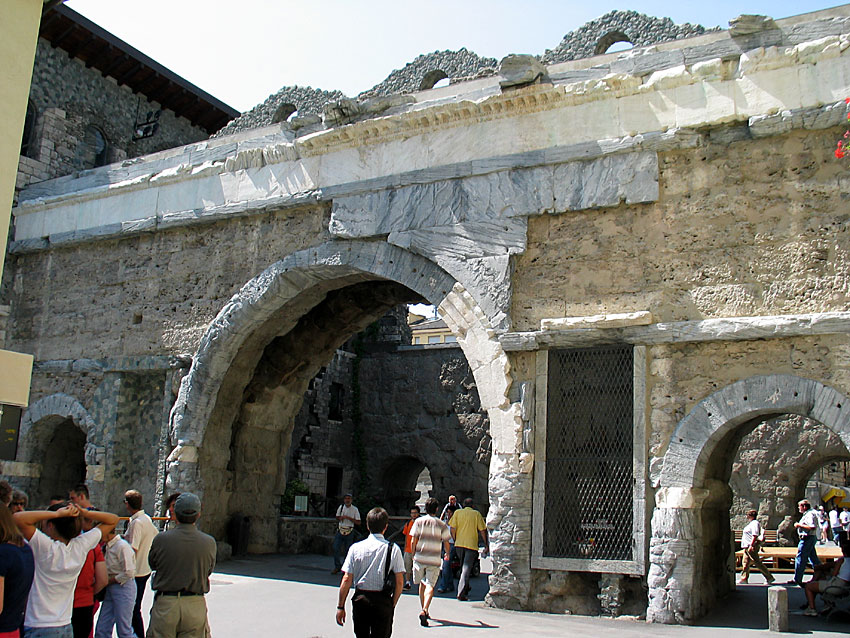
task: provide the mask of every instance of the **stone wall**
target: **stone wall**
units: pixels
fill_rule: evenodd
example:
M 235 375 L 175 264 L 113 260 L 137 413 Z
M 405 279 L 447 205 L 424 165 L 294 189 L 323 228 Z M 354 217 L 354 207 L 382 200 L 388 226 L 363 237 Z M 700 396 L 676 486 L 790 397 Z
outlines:
M 163 110 L 158 121 L 159 129 L 152 137 L 133 141 L 135 123 L 138 116 L 143 122 L 148 112 L 158 110 L 160 105 L 102 75 L 98 70 L 86 66 L 80 60 L 71 58 L 66 51 L 51 46 L 49 42 L 39 38 L 37 47 L 30 92 L 30 100 L 37 114 L 27 160 L 23 158 L 16 185 L 18 190 L 27 184 L 95 167 L 95 155 L 91 137 L 87 133 L 87 127 L 95 126 L 104 134 L 109 146 L 107 161 L 114 162 L 182 145 L 209 137 L 207 132 L 169 110 Z
M 335 518 L 326 518 L 294 516 L 290 517 L 280 517 L 278 524 L 278 543 L 277 552 L 285 554 L 302 554 L 306 553 L 319 554 L 328 554 L 331 549 L 332 539 L 336 532 L 337 524 Z

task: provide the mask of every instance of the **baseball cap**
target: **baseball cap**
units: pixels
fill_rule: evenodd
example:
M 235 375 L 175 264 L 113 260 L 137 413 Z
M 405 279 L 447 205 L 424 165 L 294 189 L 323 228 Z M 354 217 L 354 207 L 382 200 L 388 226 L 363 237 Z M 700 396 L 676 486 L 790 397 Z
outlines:
M 188 492 L 183 492 L 176 500 L 174 506 L 174 511 L 176 515 L 188 516 L 192 516 L 200 513 L 201 505 L 200 499 L 195 495 Z

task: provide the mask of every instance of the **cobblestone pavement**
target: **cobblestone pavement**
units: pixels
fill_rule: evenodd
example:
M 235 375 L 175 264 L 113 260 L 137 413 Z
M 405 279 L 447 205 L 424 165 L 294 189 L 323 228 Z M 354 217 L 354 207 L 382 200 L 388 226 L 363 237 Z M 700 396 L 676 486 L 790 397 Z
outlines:
M 219 565 L 211 580 L 211 591 L 207 599 L 213 638 L 239 638 L 243 636 L 280 635 L 289 638 L 328 638 L 353 636 L 348 603 L 349 620 L 344 628 L 337 627 L 334 618 L 339 577 L 329 574 L 332 558 L 313 555 L 299 556 L 273 555 L 235 559 Z M 751 576 L 752 584 L 741 588 L 697 627 L 650 625 L 635 619 L 615 619 L 504 611 L 483 606 L 486 577 L 474 579 L 470 602 L 459 602 L 447 595 L 436 597 L 431 608 L 433 620 L 427 629 L 418 624 L 418 597 L 407 591 L 397 607 L 393 635 L 397 638 L 423 635 L 430 631 L 440 638 L 451 636 L 580 636 L 629 638 L 647 636 L 721 637 L 725 638 L 777 636 L 767 630 L 766 588 Z M 791 587 L 789 597 L 791 612 L 791 633 L 819 637 L 846 635 L 850 630 L 850 623 L 804 617 L 797 607 L 805 601 L 802 591 Z M 151 597 L 149 591 L 144 606 L 149 608 Z M 482 568 L 486 571 L 489 563 L 483 561 Z

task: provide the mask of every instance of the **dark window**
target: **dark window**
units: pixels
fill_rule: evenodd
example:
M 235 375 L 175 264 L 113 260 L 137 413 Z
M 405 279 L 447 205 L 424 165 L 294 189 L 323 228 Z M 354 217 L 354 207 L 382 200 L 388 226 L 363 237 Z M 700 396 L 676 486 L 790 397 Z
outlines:
M 37 115 L 36 108 L 32 102 L 28 102 L 21 145 L 20 155 L 32 157 L 35 149 L 34 138 L 34 132 Z
M 633 529 L 634 355 L 632 346 L 606 346 L 597 348 L 550 351 L 548 369 L 543 557 L 606 560 L 633 560 Z
M 105 136 L 101 130 L 93 126 L 89 126 L 86 130 L 86 141 L 89 151 L 89 156 L 93 162 L 93 167 L 97 167 L 105 165 L 109 163 L 109 145 Z
M 331 384 L 330 391 L 328 419 L 336 421 L 342 421 L 343 395 L 343 385 L 335 382 Z

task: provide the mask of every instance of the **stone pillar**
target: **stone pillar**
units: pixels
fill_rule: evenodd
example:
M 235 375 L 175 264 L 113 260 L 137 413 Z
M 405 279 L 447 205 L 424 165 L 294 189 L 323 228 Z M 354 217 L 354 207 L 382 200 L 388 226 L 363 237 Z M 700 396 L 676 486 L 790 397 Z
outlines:
M 787 632 L 789 628 L 788 601 L 788 592 L 785 587 L 775 586 L 768 589 L 768 607 L 769 629 L 774 632 Z
M 600 602 L 602 614 L 614 617 L 619 616 L 623 601 L 623 588 L 624 576 L 617 574 L 602 574 L 599 582 L 600 592 L 597 596 Z
M 698 587 L 701 568 L 702 527 L 701 514 L 702 505 L 709 495 L 708 490 L 693 488 L 661 488 L 656 495 L 656 505 L 652 518 L 652 537 L 650 543 L 650 567 L 647 582 L 649 590 L 648 621 L 669 624 L 689 624 L 699 617 L 704 607 Z

